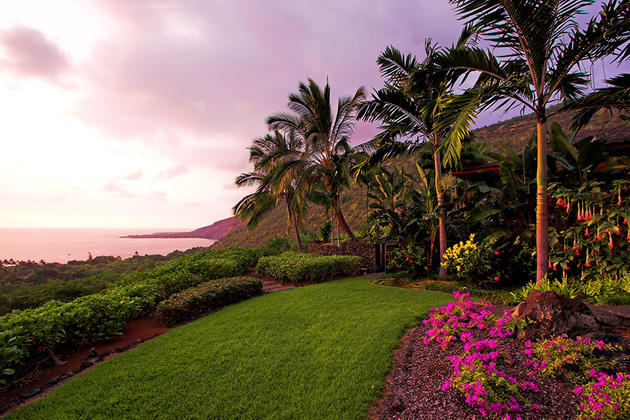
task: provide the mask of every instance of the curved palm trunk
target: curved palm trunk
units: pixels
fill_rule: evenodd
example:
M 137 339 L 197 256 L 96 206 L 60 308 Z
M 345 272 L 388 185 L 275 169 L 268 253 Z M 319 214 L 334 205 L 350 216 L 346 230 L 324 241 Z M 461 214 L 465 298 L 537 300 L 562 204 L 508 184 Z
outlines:
M 442 176 L 442 166 L 440 157 L 436 147 L 434 151 L 435 181 L 435 185 L 437 198 L 439 227 L 440 260 L 439 277 L 442 278 L 446 278 L 448 274 L 446 270 L 442 265 L 444 261 L 444 255 L 447 248 L 446 213 L 446 209 L 444 201 L 444 197 L 440 183 Z
M 546 274 L 548 269 L 549 259 L 549 253 L 548 238 L 549 234 L 548 223 L 547 170 L 547 151 L 546 128 L 546 117 L 544 110 L 538 113 L 537 122 L 537 185 L 536 208 L 536 238 L 537 260 L 537 284 L 539 284 Z
M 343 215 L 340 206 L 338 198 L 336 201 L 335 199 L 335 212 L 338 223 L 344 231 L 344 232 L 348 234 L 349 238 L 352 240 L 356 239 L 356 238 L 346 221 Z

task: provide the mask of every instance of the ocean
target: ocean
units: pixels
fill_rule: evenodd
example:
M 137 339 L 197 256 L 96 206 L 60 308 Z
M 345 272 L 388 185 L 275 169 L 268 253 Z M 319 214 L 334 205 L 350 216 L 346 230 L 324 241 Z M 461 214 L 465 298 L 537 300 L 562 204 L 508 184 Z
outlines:
M 210 246 L 215 240 L 199 238 L 170 238 L 166 239 L 158 238 L 141 239 L 119 238 L 123 236 L 133 234 L 143 234 L 168 231 L 186 231 L 186 229 L 89 229 L 14 229 L 0 228 L 0 259 L 29 260 L 65 263 L 71 260 L 87 260 L 90 252 L 93 257 L 104 255 L 109 256 L 118 256 L 125 258 L 133 256 L 137 251 L 139 255 L 152 254 L 165 255 L 175 250 L 183 251 L 194 247 L 205 246 Z

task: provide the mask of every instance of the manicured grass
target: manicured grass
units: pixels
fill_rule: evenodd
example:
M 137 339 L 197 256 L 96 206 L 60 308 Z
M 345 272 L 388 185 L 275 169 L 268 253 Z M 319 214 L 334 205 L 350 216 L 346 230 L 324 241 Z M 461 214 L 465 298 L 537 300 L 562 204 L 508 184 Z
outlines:
M 366 278 L 353 278 L 305 287 L 258 297 L 224 309 L 192 323 L 179 327 L 124 354 L 120 355 L 65 383 L 50 395 L 11 414 L 9 418 L 39 419 L 90 418 L 240 418 L 360 419 L 365 417 L 370 404 L 379 395 L 383 380 L 391 365 L 392 350 L 398 346 L 400 335 L 428 312 L 430 307 L 444 304 L 451 298 L 447 295 L 429 291 L 404 289 L 374 285 Z

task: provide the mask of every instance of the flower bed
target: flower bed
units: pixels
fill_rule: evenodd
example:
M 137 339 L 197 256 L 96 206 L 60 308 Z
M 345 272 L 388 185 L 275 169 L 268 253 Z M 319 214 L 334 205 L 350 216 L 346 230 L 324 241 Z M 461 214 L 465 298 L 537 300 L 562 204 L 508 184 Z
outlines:
M 300 283 L 325 281 L 338 277 L 351 275 L 357 272 L 362 265 L 362 261 L 361 257 L 353 256 L 318 256 L 311 254 L 291 252 L 286 252 L 280 255 L 263 257 L 259 259 L 256 269 L 258 273 L 275 279 L 281 282 Z
M 14 373 L 14 368 L 47 352 L 56 352 L 109 339 L 121 333 L 126 323 L 144 313 L 151 313 L 159 303 L 175 293 L 214 279 L 239 275 L 256 262 L 262 251 L 246 249 L 213 250 L 194 255 L 186 255 L 157 267 L 148 273 L 131 276 L 117 286 L 92 295 L 82 297 L 66 303 L 51 301 L 36 309 L 16 310 L 0 318 L 0 380 Z
M 495 316 L 490 310 L 492 306 L 484 302 L 473 302 L 464 294 L 455 292 L 455 301 L 443 307 L 433 308 L 429 317 L 424 323 L 427 329 L 424 345 L 438 346 L 444 351 L 456 344 L 463 343 L 462 350 L 449 356 L 451 372 L 442 386 L 442 391 L 455 390 L 467 405 L 474 407 L 482 416 L 493 418 L 538 418 L 548 416 L 544 399 L 537 395 L 545 381 L 559 381 L 569 384 L 580 399 L 578 414 L 579 419 L 603 418 L 616 419 L 627 418 L 630 401 L 630 378 L 614 372 L 615 367 L 614 354 L 620 348 L 602 342 L 580 337 L 573 339 L 563 336 L 522 343 L 512 338 L 515 331 L 523 325 L 513 319 L 508 311 L 502 316 Z
M 203 283 L 174 295 L 159 304 L 156 310 L 156 316 L 170 325 L 179 321 L 192 318 L 207 311 L 244 300 L 250 297 L 262 294 L 262 281 L 251 277 L 236 277 L 234 278 L 226 278 Z

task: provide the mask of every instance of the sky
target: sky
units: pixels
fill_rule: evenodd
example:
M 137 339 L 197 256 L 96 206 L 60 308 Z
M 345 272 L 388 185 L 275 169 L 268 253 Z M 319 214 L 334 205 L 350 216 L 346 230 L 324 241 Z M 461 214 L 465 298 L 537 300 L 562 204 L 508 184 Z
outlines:
M 449 46 L 462 28 L 447 0 L 322 0 L 316 1 L 260 0 L 64 0 L 63 4 L 38 0 L 20 0 L 0 5 L 0 205 L 0 227 L 198 228 L 231 215 L 231 208 L 247 191 L 233 185 L 237 175 L 250 169 L 247 149 L 253 139 L 266 134 L 265 118 L 273 112 L 286 110 L 287 95 L 296 90 L 299 82 L 311 78 L 323 85 L 328 78 L 334 96 L 351 96 L 360 85 L 369 91 L 383 84 L 375 60 L 388 44 L 422 57 L 425 37 Z M 363 124 L 357 128 L 353 143 L 368 141 L 375 128 Z M 483 115 L 477 124 L 493 123 L 500 115 Z

